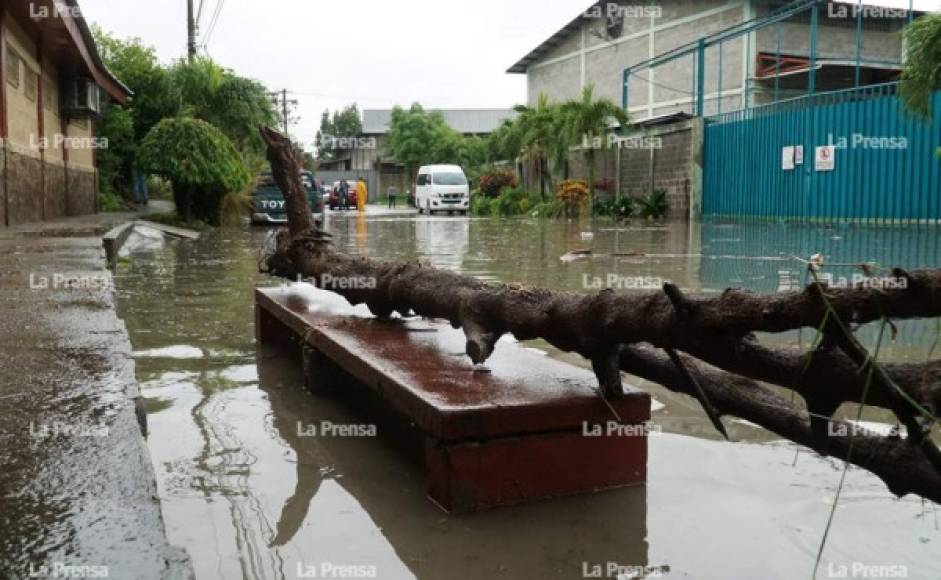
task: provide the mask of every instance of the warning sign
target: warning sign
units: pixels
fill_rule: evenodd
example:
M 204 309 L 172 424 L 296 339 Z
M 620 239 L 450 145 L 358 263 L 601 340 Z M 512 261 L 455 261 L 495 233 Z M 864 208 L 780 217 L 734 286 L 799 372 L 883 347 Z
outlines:
M 794 169 L 794 146 L 785 146 L 782 150 L 782 169 L 786 171 Z
M 831 145 L 827 145 L 825 146 L 817 146 L 815 152 L 815 171 L 833 171 L 835 167 L 835 146 Z

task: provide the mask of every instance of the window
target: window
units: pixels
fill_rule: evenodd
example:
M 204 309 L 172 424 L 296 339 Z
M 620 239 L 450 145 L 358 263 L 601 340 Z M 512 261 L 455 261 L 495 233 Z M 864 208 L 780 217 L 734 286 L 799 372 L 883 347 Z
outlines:
M 430 181 L 429 176 L 428 174 L 419 174 L 417 180 L 417 185 L 421 186 L 428 185 Z
M 6 79 L 9 84 L 15 88 L 18 88 L 20 84 L 20 76 L 19 72 L 20 58 L 15 49 L 13 49 L 11 45 L 7 44 L 6 48 L 7 52 L 6 73 Z
M 435 185 L 458 186 L 463 185 L 467 185 L 467 181 L 465 177 L 462 173 L 452 172 L 446 173 L 435 173 L 433 179 Z
M 24 91 L 26 98 L 34 102 L 37 98 L 38 75 L 27 66 L 24 66 Z

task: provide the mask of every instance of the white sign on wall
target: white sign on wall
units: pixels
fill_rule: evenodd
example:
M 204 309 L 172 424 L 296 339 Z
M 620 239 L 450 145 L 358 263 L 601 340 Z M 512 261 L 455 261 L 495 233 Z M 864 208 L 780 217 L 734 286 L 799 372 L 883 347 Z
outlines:
M 782 169 L 786 171 L 789 170 L 793 170 L 795 165 L 794 146 L 786 146 L 782 148 Z
M 835 156 L 836 150 L 834 145 L 816 146 L 815 155 L 815 171 L 833 171 L 835 167 Z
M 804 159 L 804 150 L 803 145 L 798 145 L 794 147 L 794 165 L 803 165 Z

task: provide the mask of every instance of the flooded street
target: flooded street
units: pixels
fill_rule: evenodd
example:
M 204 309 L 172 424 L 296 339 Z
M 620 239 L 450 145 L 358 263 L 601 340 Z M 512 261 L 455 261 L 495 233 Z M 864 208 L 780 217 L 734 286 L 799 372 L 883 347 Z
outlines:
M 840 461 L 818 457 L 745 422 L 727 419 L 733 443 L 721 441 L 696 401 L 640 380 L 631 381 L 654 396 L 653 422 L 664 431 L 650 436 L 648 485 L 451 517 L 427 501 L 423 471 L 384 439 L 381 425 L 378 437 L 301 437 L 297 423 L 359 423 L 368 412 L 354 396 L 313 396 L 303 389 L 299 365 L 278 350 L 254 340 L 253 287 L 283 284 L 256 271 L 267 229 L 246 227 L 210 231 L 199 239 L 143 249 L 120 263 L 115 277 L 121 317 L 127 325 L 149 418 L 149 444 L 170 542 L 189 550 L 198 579 L 297 579 L 333 570 L 333 577 L 513 579 L 651 577 L 706 579 L 809 579 L 843 466 Z M 638 278 L 656 286 L 669 279 L 690 293 L 717 293 L 732 285 L 770 293 L 802 283 L 804 265 L 792 257 L 822 253 L 831 264 L 870 262 L 907 268 L 941 267 L 941 233 L 938 229 L 700 224 L 479 218 L 352 213 L 328 215 L 327 227 L 343 250 L 375 258 L 423 261 L 482 279 L 588 293 L 612 283 L 629 292 Z M 935 505 L 910 496 L 897 501 L 874 476 L 853 468 L 847 477 L 818 578 L 852 577 L 853 566 L 876 566 L 902 573 L 893 577 L 933 580 L 941 577 L 941 514 Z M 899 324 L 899 339 L 882 347 L 882 360 L 924 361 L 938 333 L 935 321 Z M 805 349 L 814 334 L 808 330 L 775 339 Z M 585 361 L 533 342 L 550 355 L 584 366 Z M 871 348 L 877 329 L 867 327 L 859 336 Z M 835 267 L 849 276 L 858 269 Z

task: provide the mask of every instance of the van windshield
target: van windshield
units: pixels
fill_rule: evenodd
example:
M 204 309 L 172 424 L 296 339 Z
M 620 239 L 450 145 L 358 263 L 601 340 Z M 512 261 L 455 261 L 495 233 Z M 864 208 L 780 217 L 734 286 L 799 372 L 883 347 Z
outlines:
M 466 185 L 467 181 L 465 177 L 462 173 L 454 172 L 450 172 L 448 173 L 435 173 L 433 176 L 433 183 L 436 185 L 455 186 Z

